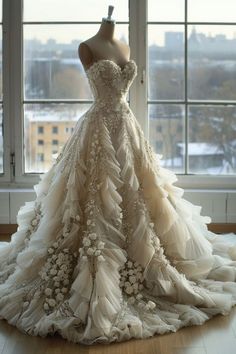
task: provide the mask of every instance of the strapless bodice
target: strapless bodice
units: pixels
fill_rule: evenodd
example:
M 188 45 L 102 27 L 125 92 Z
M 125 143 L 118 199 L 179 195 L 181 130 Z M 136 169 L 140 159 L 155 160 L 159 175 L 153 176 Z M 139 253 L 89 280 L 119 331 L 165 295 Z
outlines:
M 95 102 L 108 102 L 116 101 L 125 100 L 129 89 L 133 81 L 137 74 L 137 66 L 134 60 L 129 60 L 123 68 L 111 60 L 107 59 L 102 59 L 97 61 L 88 68 L 86 72 L 94 98 Z

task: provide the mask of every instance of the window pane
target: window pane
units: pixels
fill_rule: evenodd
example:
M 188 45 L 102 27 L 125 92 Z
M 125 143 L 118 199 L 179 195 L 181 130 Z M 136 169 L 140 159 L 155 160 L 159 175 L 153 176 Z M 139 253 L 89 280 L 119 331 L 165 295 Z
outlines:
M 78 46 L 80 42 L 94 35 L 98 29 L 98 25 L 24 25 L 24 53 L 25 99 L 91 99 L 92 96 L 84 70 L 78 56 Z M 116 35 L 118 39 L 128 43 L 128 25 L 116 25 Z
M 148 21 L 184 21 L 184 0 L 148 0 Z
M 0 108 L 0 173 L 3 173 L 3 124 L 2 109 L 2 105 Z
M 188 63 L 189 79 L 189 97 L 193 99 L 210 100 L 208 99 L 219 100 L 236 100 L 236 40 L 235 36 L 236 30 L 236 26 L 216 26 L 211 25 L 205 26 L 189 27 L 189 59 Z
M 2 22 L 2 0 L 0 0 L 0 22 Z
M 178 105 L 164 104 L 166 105 L 149 104 L 149 140 L 157 154 L 164 155 L 160 161 L 163 167 L 169 168 L 177 173 L 184 173 L 184 162 L 185 160 L 184 153 L 181 148 L 184 143 L 184 114 L 185 110 L 183 105 Z
M 119 0 L 119 2 L 114 1 L 100 0 L 98 5 L 98 0 L 86 0 L 86 2 L 82 1 L 74 0 L 39 0 L 35 1 L 29 0 L 24 0 L 24 21 L 74 21 L 102 21 L 102 17 L 107 17 L 108 11 L 108 5 L 114 5 L 114 9 L 112 17 L 117 21 L 128 21 L 129 14 L 128 13 L 128 0 Z
M 149 72 L 149 82 L 148 93 L 149 99 L 183 99 L 184 95 L 184 41 L 183 26 L 148 25 L 148 36 Z
M 76 123 L 80 118 L 83 113 L 89 109 L 90 105 L 80 104 L 27 104 L 24 108 L 24 125 L 25 169 L 25 173 L 34 172 L 46 172 L 51 166 L 63 146 L 71 134 Z M 52 128 L 56 128 L 57 126 L 58 134 L 55 140 L 55 135 Z
M 188 21 L 205 22 L 236 22 L 235 13 L 235 0 L 196 0 L 188 0 Z
M 190 173 L 223 175 L 236 174 L 236 107 L 232 106 L 225 107 L 221 106 L 191 106 L 189 110 L 189 165 Z

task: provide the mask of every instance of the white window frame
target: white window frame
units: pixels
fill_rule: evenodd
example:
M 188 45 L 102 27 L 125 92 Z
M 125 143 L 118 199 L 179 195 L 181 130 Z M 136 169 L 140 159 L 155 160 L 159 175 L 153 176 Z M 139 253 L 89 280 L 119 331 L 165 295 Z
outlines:
M 24 174 L 23 163 L 23 65 L 23 27 L 22 23 L 23 5 L 23 0 L 3 0 L 3 74 L 4 116 L 3 120 L 4 128 L 4 175 L 0 176 L 0 182 L 2 187 L 31 187 L 39 181 L 39 174 Z M 131 52 L 131 57 L 136 61 L 138 68 L 138 74 L 130 89 L 130 106 L 141 126 L 147 139 L 148 135 L 149 123 L 147 111 L 147 79 L 148 75 L 147 58 L 147 0 L 130 0 L 129 7 L 131 15 L 129 19 L 130 36 L 129 41 Z M 201 189 L 236 189 L 236 176 L 187 175 L 178 174 L 176 185 L 184 188 Z M 177 23 L 187 25 L 187 11 L 185 13 L 185 22 Z M 89 103 L 89 101 L 80 100 L 79 103 Z M 187 9 L 187 0 L 185 0 L 185 12 Z M 185 41 L 187 38 L 187 32 L 185 32 Z M 187 41 L 185 46 L 185 52 L 187 49 Z M 198 24 L 192 22 L 188 24 Z

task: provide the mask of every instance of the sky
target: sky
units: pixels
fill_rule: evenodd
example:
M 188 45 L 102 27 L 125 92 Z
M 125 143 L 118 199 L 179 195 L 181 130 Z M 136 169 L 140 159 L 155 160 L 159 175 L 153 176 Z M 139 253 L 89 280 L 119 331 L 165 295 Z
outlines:
M 128 21 L 128 0 L 88 0 L 84 1 L 80 0 L 24 0 L 24 21 L 101 21 L 103 17 L 107 16 L 108 5 L 113 5 L 114 9 L 112 17 L 117 21 Z M 236 22 L 236 12 L 234 9 L 236 0 L 188 0 L 188 17 L 189 21 L 210 22 Z M 42 26 L 25 26 L 25 38 L 37 38 L 45 43 L 49 37 L 54 38 L 59 42 L 67 43 L 74 39 L 80 39 L 84 40 L 90 37 L 96 33 L 100 25 L 71 25 L 67 26 L 46 25 Z M 184 21 L 184 0 L 148 0 L 148 21 Z M 156 27 L 152 26 L 149 32 L 149 44 L 153 44 L 164 45 L 164 31 L 183 31 L 183 26 L 162 26 Z M 217 26 L 213 25 L 211 26 L 196 26 L 197 32 L 205 33 L 206 35 L 225 34 L 228 38 L 232 38 L 236 37 L 236 26 Z M 116 35 L 118 39 L 123 35 L 127 37 L 128 33 L 128 29 L 127 25 L 116 25 Z

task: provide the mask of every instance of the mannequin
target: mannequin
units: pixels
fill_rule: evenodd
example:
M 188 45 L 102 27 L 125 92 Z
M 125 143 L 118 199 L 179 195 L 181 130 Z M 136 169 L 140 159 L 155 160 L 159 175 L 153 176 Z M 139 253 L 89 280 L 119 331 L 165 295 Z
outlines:
M 126 44 L 118 40 L 114 37 L 115 25 L 115 20 L 111 19 L 111 15 L 113 11 L 114 7 L 109 5 L 108 10 L 108 17 L 102 19 L 101 25 L 97 33 L 92 37 L 83 42 L 80 43 L 78 50 L 78 54 L 81 61 L 85 69 L 86 70 L 97 61 L 103 59 L 107 59 L 113 61 L 122 68 L 123 68 L 129 59 L 130 55 L 130 47 Z

